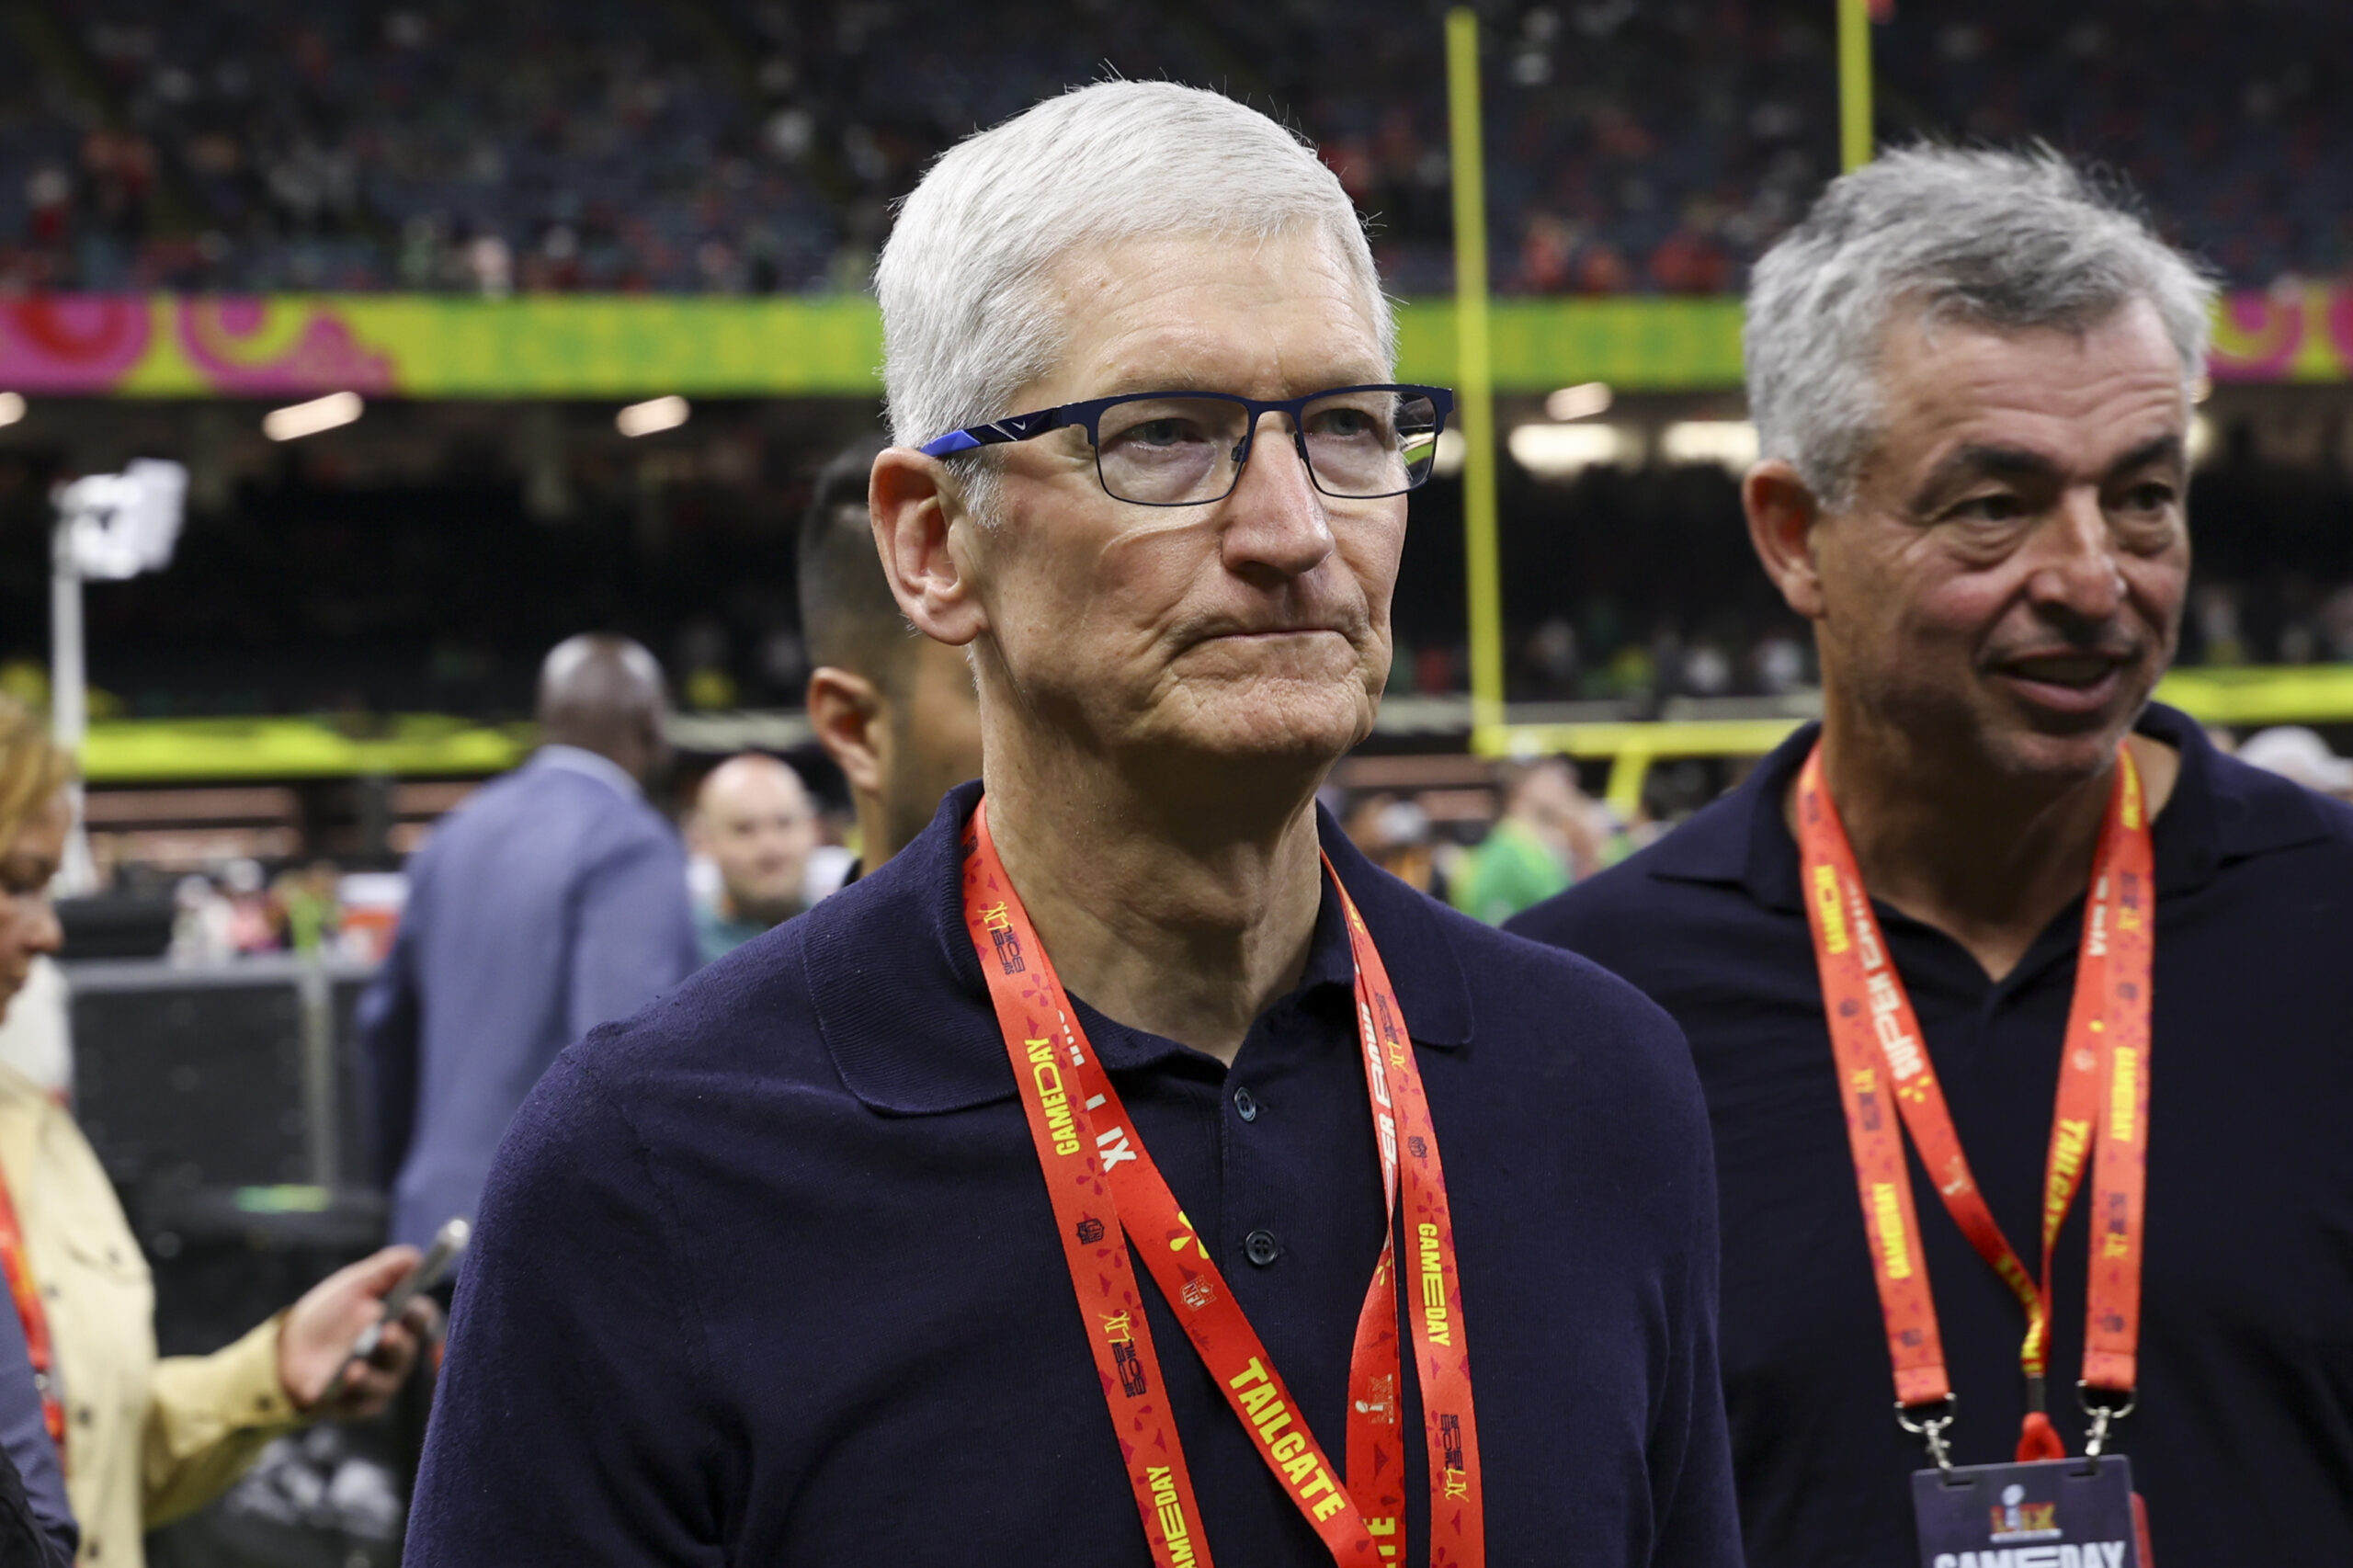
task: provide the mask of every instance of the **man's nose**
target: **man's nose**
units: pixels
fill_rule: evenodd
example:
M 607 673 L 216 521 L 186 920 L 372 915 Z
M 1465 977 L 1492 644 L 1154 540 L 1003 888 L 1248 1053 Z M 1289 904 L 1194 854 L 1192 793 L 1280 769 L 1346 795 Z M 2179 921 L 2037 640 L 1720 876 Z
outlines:
M 2095 488 L 2072 487 L 2063 494 L 2057 513 L 2039 533 L 2031 547 L 2036 551 L 2029 588 L 2037 603 L 2081 620 L 2100 621 L 2113 617 L 2122 607 L 2127 588 L 2117 560 L 2119 546 Z
M 1227 520 L 1222 538 L 1224 557 L 1229 568 L 1245 574 L 1273 574 L 1287 579 L 1304 575 L 1330 556 L 1336 545 L 1323 495 L 1314 485 L 1301 451 L 1280 414 L 1269 413 L 1262 416 L 1251 445 L 1248 461 L 1225 506 Z

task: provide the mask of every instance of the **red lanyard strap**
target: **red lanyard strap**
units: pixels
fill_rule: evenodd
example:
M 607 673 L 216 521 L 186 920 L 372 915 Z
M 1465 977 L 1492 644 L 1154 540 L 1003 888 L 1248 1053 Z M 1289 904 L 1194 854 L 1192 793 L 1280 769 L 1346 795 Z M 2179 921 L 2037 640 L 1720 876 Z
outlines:
M 1402 1192 L 1413 1257 L 1410 1324 L 1428 1442 L 1433 1562 L 1483 1563 L 1483 1491 L 1453 1233 L 1434 1130 L 1401 1012 L 1368 930 L 1335 873 L 1354 959 L 1359 1032 L 1390 1227 L 1359 1315 L 1350 1365 L 1347 1478 L 1332 1466 L 1211 1256 L 1144 1147 L 1083 1029 L 995 849 L 982 802 L 965 829 L 964 910 L 1017 1082 L 1107 1400 L 1154 1559 L 1162 1568 L 1211 1563 L 1191 1483 L 1128 1255 L 1131 1240 L 1265 1462 L 1340 1564 L 1378 1564 L 1402 1557 L 1404 1463 L 1400 1425 L 1401 1356 L 1393 1230 Z
M 65 1413 L 53 1366 L 53 1350 L 45 1313 L 32 1273 L 23 1233 L 4 1179 L 0 1179 L 0 1272 L 5 1272 L 6 1287 L 21 1322 L 46 1428 L 63 1467 L 66 1457 L 67 1429 Z
M 1908 1409 L 1950 1401 L 1951 1394 L 1897 1119 L 1909 1133 L 1954 1222 L 2021 1302 L 2028 1324 L 2019 1356 L 2030 1392 L 2020 1460 L 2063 1456 L 2044 1408 L 2054 1242 L 2089 1167 L 2094 1189 L 2084 1385 L 2129 1398 L 2135 1382 L 2145 1168 L 2154 910 L 2153 848 L 2138 768 L 2123 747 L 2093 868 L 2043 1183 L 2040 1275 L 2031 1275 L 1995 1221 L 1970 1169 L 1906 991 L 1890 959 L 1824 777 L 1818 742 L 1797 779 L 1797 817 L 1806 903 L 1900 1406 Z

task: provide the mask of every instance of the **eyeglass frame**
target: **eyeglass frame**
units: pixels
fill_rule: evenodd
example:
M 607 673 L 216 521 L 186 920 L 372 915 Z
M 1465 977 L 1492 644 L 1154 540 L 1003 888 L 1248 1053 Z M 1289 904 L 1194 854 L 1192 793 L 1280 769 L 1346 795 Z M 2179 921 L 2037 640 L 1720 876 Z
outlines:
M 1292 399 L 1259 400 L 1235 394 L 1188 389 L 1126 393 L 1075 402 L 957 429 L 921 444 L 916 449 L 925 456 L 948 458 L 995 445 L 1024 442 L 1064 427 L 1084 427 L 1094 456 L 1098 483 L 1106 495 L 1123 504 L 1159 507 L 1211 506 L 1233 494 L 1253 452 L 1259 422 L 1270 411 L 1287 415 L 1293 444 L 1313 485 L 1319 493 L 1338 500 L 1376 500 L 1409 494 L 1426 483 L 1435 470 L 1435 460 L 1418 480 L 1400 489 L 1373 495 L 1345 495 L 1324 489 L 1307 453 L 1301 422 L 1307 404 L 1353 392 L 1383 392 L 1418 395 L 1431 401 L 1437 416 L 1429 437 L 1435 444 L 1455 407 L 1451 389 L 1404 383 L 1372 383 L 1326 389 Z M 1177 502 L 1141 502 L 1114 493 L 1102 474 L 1098 423 L 1103 413 L 1119 404 L 1155 399 L 1215 400 L 1243 406 L 1248 415 L 1229 489 L 1218 495 Z

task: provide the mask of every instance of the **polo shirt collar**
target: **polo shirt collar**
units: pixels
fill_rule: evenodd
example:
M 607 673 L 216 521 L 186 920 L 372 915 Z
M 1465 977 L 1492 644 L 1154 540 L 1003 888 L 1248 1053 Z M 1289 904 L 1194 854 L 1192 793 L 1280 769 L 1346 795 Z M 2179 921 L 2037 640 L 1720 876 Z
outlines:
M 977 780 L 949 792 L 931 825 L 884 866 L 803 917 L 802 963 L 822 1034 L 847 1088 L 870 1108 L 886 1115 L 941 1114 L 1011 1097 L 1016 1085 L 962 915 L 961 835 L 983 791 Z M 1368 862 L 1319 805 L 1320 841 L 1371 931 L 1416 1045 L 1449 1050 L 1469 1043 L 1476 1020 L 1471 992 L 1437 904 Z M 1301 990 L 1350 982 L 1353 971 L 1336 903 L 1327 888 Z
M 2152 702 L 2135 723 L 2135 730 L 2177 749 L 2182 766 L 2172 794 L 2156 820 L 2154 835 L 2157 891 L 2161 896 L 2194 891 L 2231 861 L 2318 839 L 2327 831 L 2322 814 L 2302 801 L 2288 804 L 2267 778 L 2222 756 L 2197 722 L 2176 709 Z M 1672 832 L 1654 852 L 1650 873 L 1662 880 L 1740 885 L 1761 905 L 1794 914 L 1803 914 L 1800 857 L 1782 812 L 1787 790 L 1820 733 L 1818 722 L 1802 726 L 1759 763 L 1742 785 Z

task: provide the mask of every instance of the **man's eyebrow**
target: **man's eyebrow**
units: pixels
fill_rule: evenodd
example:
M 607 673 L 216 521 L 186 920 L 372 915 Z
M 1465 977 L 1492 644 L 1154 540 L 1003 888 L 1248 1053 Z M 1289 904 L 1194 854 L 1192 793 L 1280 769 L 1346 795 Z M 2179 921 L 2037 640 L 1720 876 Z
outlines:
M 2045 456 L 2030 449 L 1996 444 L 1973 443 L 1961 446 L 1938 461 L 1914 492 L 1913 509 L 1925 510 L 1938 494 L 1975 477 L 1996 477 L 2020 481 L 2051 479 L 2058 474 L 2057 465 Z
M 2059 467 L 2044 455 L 2030 449 L 1998 444 L 1972 443 L 1957 449 L 1936 465 L 1914 494 L 1914 509 L 1925 510 L 1939 494 L 1977 477 L 1999 478 L 2020 482 L 2051 480 L 2058 476 Z M 2147 440 L 2125 453 L 2109 465 L 2105 477 L 2112 479 L 2155 464 L 2178 465 L 2186 460 L 2186 446 L 2179 432 L 2168 432 Z
M 2174 467 L 2183 466 L 2187 460 L 2187 448 L 2183 437 L 2178 432 L 2168 432 L 2149 440 L 2127 452 L 2109 466 L 2107 476 L 2111 479 L 2143 468 L 2161 465 Z

